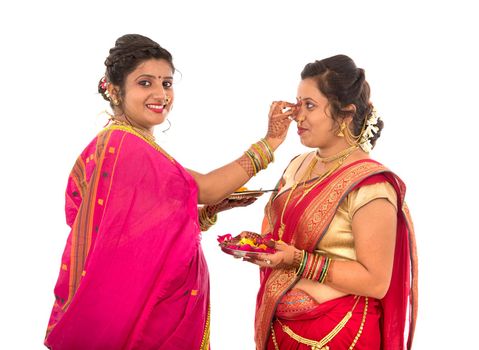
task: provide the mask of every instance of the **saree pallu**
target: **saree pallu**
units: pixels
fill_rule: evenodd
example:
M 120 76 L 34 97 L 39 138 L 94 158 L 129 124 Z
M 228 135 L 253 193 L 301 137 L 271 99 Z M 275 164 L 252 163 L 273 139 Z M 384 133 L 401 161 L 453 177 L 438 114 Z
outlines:
M 207 266 L 201 249 L 197 210 L 197 187 L 193 178 L 173 159 L 155 144 L 151 144 L 127 127 L 111 126 L 98 135 L 78 158 L 69 178 L 66 194 L 66 217 L 71 229 L 63 255 L 59 277 L 54 291 L 55 300 L 44 344 L 52 350 L 99 349 L 209 349 L 209 283 Z
M 327 342 L 327 346 L 331 349 L 349 349 L 351 345 L 355 342 L 354 350 L 375 350 L 380 349 L 380 328 L 379 319 L 381 314 L 379 300 L 368 298 L 367 306 L 365 297 L 359 297 L 356 305 L 356 298 L 352 296 L 345 296 L 317 305 L 314 309 L 304 313 L 298 314 L 293 319 L 289 317 L 285 319 L 278 315 L 273 322 L 275 339 L 279 349 L 284 350 L 311 350 L 311 346 L 302 344 L 284 332 L 282 328 L 283 325 L 289 327 L 293 332 L 306 338 L 319 341 L 324 338 L 338 325 L 348 312 L 352 311 L 352 316 L 345 325 L 331 341 Z M 267 350 L 276 350 L 272 335 L 268 341 Z
M 384 181 L 388 181 L 396 189 L 398 201 L 398 218 L 394 262 L 390 286 L 386 295 L 380 302 L 381 315 L 380 320 L 381 350 L 395 350 L 410 349 L 414 333 L 417 305 L 417 261 L 414 234 L 407 207 L 404 202 L 405 185 L 399 178 L 382 165 L 372 160 L 361 160 L 344 167 L 321 183 L 299 202 L 300 194 L 293 194 L 284 214 L 285 231 L 281 237 L 283 241 L 310 252 L 314 251 L 324 235 L 341 201 L 353 190 L 363 185 Z M 276 269 L 262 268 L 260 272 L 261 284 L 258 294 L 255 321 L 255 342 L 258 350 L 265 350 L 271 335 L 270 326 L 279 303 L 284 295 L 294 288 L 299 279 L 296 275 L 294 269 Z M 276 220 L 273 229 L 274 238 L 279 240 L 280 220 Z M 407 344 L 405 344 L 404 337 L 408 310 L 410 312 Z M 358 341 L 357 348 L 362 345 Z M 279 195 L 283 196 L 288 190 Z M 336 337 L 342 337 L 339 333 Z M 277 216 L 281 214 L 272 213 Z

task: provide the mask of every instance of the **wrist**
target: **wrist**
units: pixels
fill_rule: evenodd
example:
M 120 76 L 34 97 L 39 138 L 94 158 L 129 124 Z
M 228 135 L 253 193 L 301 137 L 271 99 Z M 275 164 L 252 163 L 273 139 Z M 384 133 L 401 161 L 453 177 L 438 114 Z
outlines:
M 269 136 L 266 136 L 264 139 L 268 144 L 271 148 L 272 151 L 274 151 L 280 146 L 283 141 L 283 139 L 274 138 Z
M 206 216 L 210 217 L 211 218 L 217 214 L 217 212 L 215 206 L 206 205 L 204 208 L 205 212 L 206 212 Z
M 303 257 L 303 251 L 295 248 L 293 252 L 293 256 L 291 264 L 290 264 L 293 268 L 298 269 L 302 261 Z
M 217 215 L 215 214 L 214 214 L 210 216 L 208 213 L 208 207 L 202 207 L 199 212 L 199 223 L 201 231 L 206 231 L 212 226 L 216 223 L 217 219 Z

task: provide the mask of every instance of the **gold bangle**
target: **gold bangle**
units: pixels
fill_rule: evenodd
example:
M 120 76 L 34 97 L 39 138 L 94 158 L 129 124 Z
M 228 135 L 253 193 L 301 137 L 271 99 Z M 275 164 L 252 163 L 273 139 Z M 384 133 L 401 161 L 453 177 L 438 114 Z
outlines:
M 200 209 L 199 216 L 199 222 L 201 231 L 206 231 L 217 222 L 217 215 L 216 213 L 212 218 L 209 217 L 205 206 Z
M 271 162 L 274 162 L 274 151 L 273 151 L 271 146 L 269 144 L 266 139 L 262 138 L 261 140 L 260 138 L 260 142 L 262 142 L 266 147 L 268 151 L 270 156 Z
M 297 276 L 301 276 L 302 273 L 304 269 L 307 259 L 307 254 L 305 250 L 302 250 L 302 253 L 301 262 L 298 268 L 295 273 L 296 273 Z
M 258 153 L 260 158 L 262 162 L 262 169 L 266 169 L 269 163 L 267 156 L 264 152 L 262 148 L 257 143 L 252 145 L 253 149 L 257 151 L 255 152 Z

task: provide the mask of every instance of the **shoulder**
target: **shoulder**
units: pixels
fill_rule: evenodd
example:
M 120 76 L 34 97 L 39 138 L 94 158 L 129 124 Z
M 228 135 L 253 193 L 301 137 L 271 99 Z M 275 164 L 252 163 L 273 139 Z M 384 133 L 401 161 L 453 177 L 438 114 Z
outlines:
M 395 188 L 387 181 L 384 181 L 371 184 L 366 184 L 360 187 L 355 189 L 349 193 L 347 198 L 349 213 L 351 217 L 362 207 L 367 204 L 376 199 L 385 199 L 393 205 L 397 212 L 397 194 Z

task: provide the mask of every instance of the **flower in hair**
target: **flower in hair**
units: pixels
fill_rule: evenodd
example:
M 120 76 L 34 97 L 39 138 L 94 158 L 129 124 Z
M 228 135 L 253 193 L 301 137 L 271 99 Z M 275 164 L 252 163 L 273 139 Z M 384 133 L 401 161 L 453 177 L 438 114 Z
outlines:
M 107 81 L 106 76 L 103 76 L 100 81 L 100 87 L 103 91 L 104 95 L 109 99 L 110 99 L 110 95 L 108 89 L 109 82 Z
M 362 133 L 360 138 L 359 145 L 364 151 L 368 153 L 372 150 L 373 146 L 371 140 L 374 136 L 374 135 L 378 133 L 380 129 L 377 125 L 380 119 L 374 108 L 371 113 L 367 118 L 365 123 L 365 127 Z

